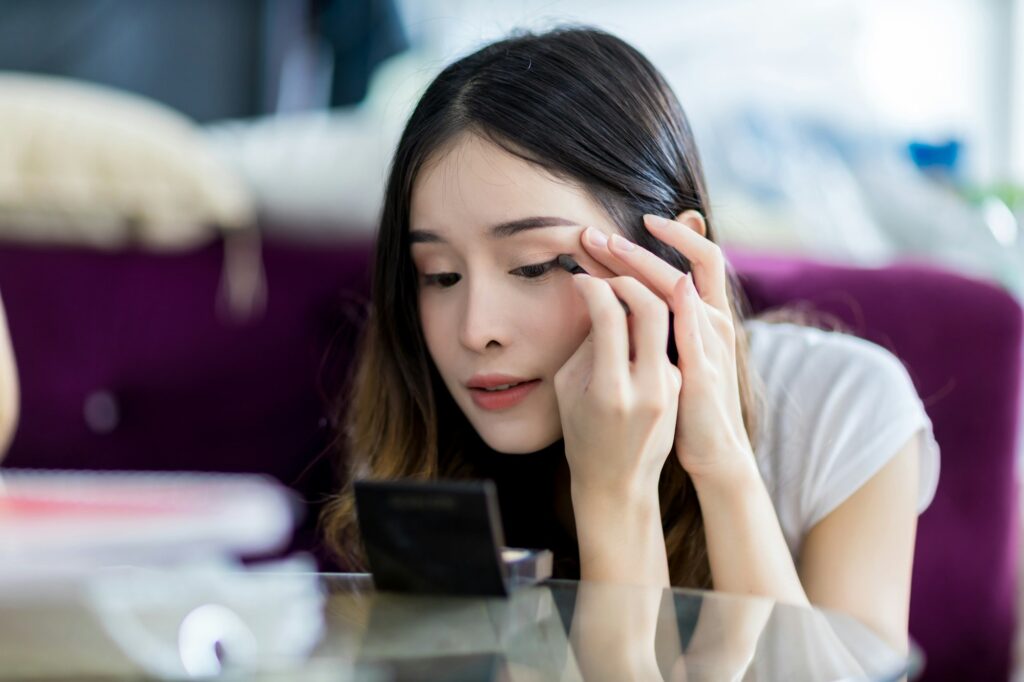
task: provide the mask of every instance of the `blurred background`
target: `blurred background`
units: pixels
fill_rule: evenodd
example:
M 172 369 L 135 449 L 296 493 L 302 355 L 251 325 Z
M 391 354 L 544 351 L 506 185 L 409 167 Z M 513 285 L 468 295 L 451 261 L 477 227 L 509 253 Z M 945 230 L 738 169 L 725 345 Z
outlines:
M 296 543 L 316 549 L 315 508 L 336 486 L 330 453 L 344 384 L 369 285 L 369 256 L 391 153 L 416 99 L 436 73 L 453 60 L 513 30 L 582 23 L 612 31 L 644 52 L 669 80 L 690 118 L 704 162 L 719 233 L 727 252 L 869 269 L 914 262 L 979 281 L 1021 303 L 1024 293 L 1024 2 L 1017 0 L 195 0 L 5 0 L 0 3 L 0 284 L 21 385 L 20 424 L 3 464 L 10 467 L 249 471 L 267 472 L 301 493 L 311 505 Z M 991 432 L 987 414 L 1013 412 L 1002 423 L 1015 474 L 1020 457 L 1020 329 L 1015 317 L 1016 356 L 987 370 L 1002 391 L 977 399 L 976 433 Z M 916 352 L 945 358 L 947 339 L 921 327 Z M 986 332 L 964 331 L 976 348 L 987 347 Z M 976 503 L 943 492 L 953 511 Z M 938 388 L 943 397 L 956 391 L 956 380 Z M 1017 535 L 1006 544 L 1016 566 Z
M 586 23 L 609 29 L 640 48 L 667 75 L 695 126 L 725 242 L 875 265 L 901 255 L 919 256 L 994 279 L 1018 293 L 1024 288 L 1020 226 L 1024 159 L 1024 16 L 1014 0 L 712 1 L 645 0 L 639 7 L 609 0 L 385 0 L 376 1 L 280 0 L 155 1 L 9 0 L 0 5 L 0 69 L 105 85 L 144 97 L 147 106 L 165 108 L 245 187 L 234 187 L 221 220 L 241 222 L 247 203 L 279 234 L 325 238 L 372 232 L 391 148 L 421 89 L 447 62 L 518 27 L 541 29 L 561 23 Z

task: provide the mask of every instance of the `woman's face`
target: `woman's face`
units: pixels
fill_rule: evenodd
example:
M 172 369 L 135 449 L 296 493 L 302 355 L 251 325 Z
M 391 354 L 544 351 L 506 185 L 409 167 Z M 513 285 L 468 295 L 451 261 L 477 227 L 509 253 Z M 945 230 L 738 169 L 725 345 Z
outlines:
M 413 188 L 410 219 L 411 249 L 419 283 L 419 315 L 428 350 L 451 395 L 487 445 L 502 453 L 531 453 L 552 444 L 562 436 L 553 377 L 589 334 L 590 324 L 584 301 L 576 292 L 569 273 L 559 267 L 532 267 L 548 263 L 561 254 L 569 254 L 591 274 L 606 276 L 612 274 L 587 255 L 580 244 L 580 234 L 588 224 L 608 234 L 618 231 L 605 211 L 583 189 L 551 175 L 475 134 L 463 134 L 421 169 Z M 480 374 L 502 374 L 539 381 L 518 404 L 488 409 L 473 398 L 481 391 L 467 387 L 471 379 Z M 515 222 L 526 223 L 537 217 L 544 226 L 493 235 L 492 227 Z

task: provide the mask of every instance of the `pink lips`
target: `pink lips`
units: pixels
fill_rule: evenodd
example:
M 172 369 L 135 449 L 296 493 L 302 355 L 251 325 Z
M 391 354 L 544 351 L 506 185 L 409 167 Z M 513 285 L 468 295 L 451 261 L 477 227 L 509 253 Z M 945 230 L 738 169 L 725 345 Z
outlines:
M 475 404 L 482 409 L 489 410 L 500 410 L 512 407 L 519 403 L 540 383 L 542 379 L 528 379 L 524 377 L 502 373 L 483 374 L 479 373 L 470 378 L 466 383 Z M 485 390 L 508 385 L 512 385 L 511 388 L 499 390 Z

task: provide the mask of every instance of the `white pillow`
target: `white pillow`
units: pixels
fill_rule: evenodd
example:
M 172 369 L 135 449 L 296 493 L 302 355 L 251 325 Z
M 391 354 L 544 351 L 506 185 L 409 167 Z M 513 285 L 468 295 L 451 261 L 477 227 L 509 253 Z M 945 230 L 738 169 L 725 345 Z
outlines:
M 294 112 L 259 118 L 218 122 L 207 126 L 204 133 L 212 151 L 227 165 L 244 177 L 256 200 L 265 231 L 312 238 L 372 235 L 378 223 L 390 162 L 405 123 L 436 70 L 436 63 L 417 51 L 409 51 L 386 60 L 374 73 L 366 99 L 357 105 L 325 111 Z
M 62 78 L 0 72 L 0 238 L 44 242 L 77 243 L 110 248 L 133 244 L 163 249 L 192 247 L 213 237 L 218 230 L 246 227 L 254 222 L 253 202 L 244 183 L 211 154 L 197 126 L 176 111 L 146 98 L 105 87 Z

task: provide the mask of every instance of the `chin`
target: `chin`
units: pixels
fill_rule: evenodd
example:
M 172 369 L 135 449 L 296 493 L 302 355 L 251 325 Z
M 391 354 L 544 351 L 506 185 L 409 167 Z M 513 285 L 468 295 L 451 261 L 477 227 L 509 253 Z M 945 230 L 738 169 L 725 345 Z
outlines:
M 538 424 L 534 427 L 526 427 L 520 423 L 510 423 L 502 425 L 494 424 L 475 425 L 478 434 L 487 446 L 499 453 L 512 455 L 534 453 L 551 445 L 562 437 L 560 424 L 556 422 L 554 430 L 547 424 Z

